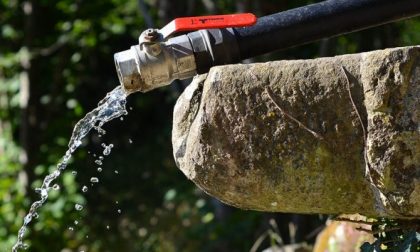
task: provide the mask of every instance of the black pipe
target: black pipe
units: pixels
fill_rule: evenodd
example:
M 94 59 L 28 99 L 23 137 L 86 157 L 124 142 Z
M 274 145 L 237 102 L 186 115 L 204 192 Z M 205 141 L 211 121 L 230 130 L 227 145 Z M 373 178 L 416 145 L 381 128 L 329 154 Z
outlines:
M 254 26 L 243 28 L 233 28 L 234 33 L 239 47 L 240 58 L 245 59 L 278 50 L 315 41 L 323 38 L 335 36 L 380 25 L 398 20 L 415 16 L 420 14 L 420 0 L 330 0 L 290 10 L 259 18 Z

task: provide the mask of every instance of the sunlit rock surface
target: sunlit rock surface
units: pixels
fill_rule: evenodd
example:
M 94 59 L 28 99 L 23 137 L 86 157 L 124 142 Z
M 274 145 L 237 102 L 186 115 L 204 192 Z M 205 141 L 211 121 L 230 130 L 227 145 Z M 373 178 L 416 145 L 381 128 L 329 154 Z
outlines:
M 336 57 L 307 60 L 279 61 L 244 65 L 240 64 L 215 67 L 206 75 L 197 76 L 180 97 L 175 107 L 173 122 L 173 144 L 175 160 L 186 176 L 208 193 L 226 203 L 245 209 L 301 213 L 358 213 L 370 216 L 391 216 L 401 218 L 420 217 L 420 47 L 405 47 Z

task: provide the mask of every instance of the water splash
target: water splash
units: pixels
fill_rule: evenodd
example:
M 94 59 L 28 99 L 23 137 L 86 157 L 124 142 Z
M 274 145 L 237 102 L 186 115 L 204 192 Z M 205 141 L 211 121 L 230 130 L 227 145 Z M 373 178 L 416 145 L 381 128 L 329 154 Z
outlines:
M 20 249 L 25 249 L 29 247 L 23 243 L 23 238 L 26 232 L 27 227 L 34 217 L 38 216 L 37 211 L 46 201 L 48 198 L 48 192 L 53 188 L 49 185 L 57 179 L 67 166 L 71 158 L 73 153 L 82 143 L 82 139 L 93 129 L 97 130 L 99 134 L 103 135 L 107 132 L 101 128 L 105 123 L 115 118 L 117 118 L 127 114 L 126 107 L 125 109 L 127 95 L 122 88 L 119 86 L 107 94 L 105 98 L 98 103 L 98 107 L 90 112 L 75 125 L 71 138 L 68 145 L 69 148 L 66 152 L 62 159 L 62 161 L 57 164 L 57 169 L 50 174 L 46 176 L 41 187 L 36 189 L 35 191 L 40 194 L 40 199 L 32 204 L 28 213 L 24 218 L 23 226 L 18 230 L 18 239 L 12 249 L 13 252 L 16 252 Z

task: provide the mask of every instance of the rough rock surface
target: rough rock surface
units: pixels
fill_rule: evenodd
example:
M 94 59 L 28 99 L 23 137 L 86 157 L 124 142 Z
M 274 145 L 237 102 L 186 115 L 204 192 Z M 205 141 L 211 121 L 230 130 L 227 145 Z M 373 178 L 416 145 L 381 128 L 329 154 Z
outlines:
M 358 213 L 369 216 L 390 216 L 400 218 L 419 218 L 420 212 L 420 47 L 407 47 L 375 51 L 366 53 L 308 60 L 281 61 L 243 65 L 239 64 L 215 67 L 206 75 L 197 76 L 180 97 L 175 107 L 173 123 L 173 144 L 175 160 L 184 174 L 206 192 L 224 202 L 241 208 L 268 211 L 304 213 Z

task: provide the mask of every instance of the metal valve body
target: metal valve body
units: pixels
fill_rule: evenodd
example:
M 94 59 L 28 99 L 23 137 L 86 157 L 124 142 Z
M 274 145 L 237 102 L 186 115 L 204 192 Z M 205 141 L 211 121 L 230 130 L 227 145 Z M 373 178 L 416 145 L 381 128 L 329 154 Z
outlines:
M 146 92 L 152 89 L 167 85 L 176 79 L 183 79 L 191 77 L 196 74 L 196 65 L 192 47 L 187 35 L 178 36 L 165 41 L 161 41 L 156 33 L 156 37 L 151 39 L 147 36 L 150 31 L 146 30 L 140 37 L 140 41 L 139 45 L 134 45 L 128 50 L 117 53 L 114 56 L 116 66 L 120 82 L 128 93 L 139 91 Z
M 193 76 L 197 73 L 207 72 L 211 66 L 235 62 L 239 60 L 239 52 L 233 31 L 232 29 L 211 29 L 218 28 L 241 27 L 253 25 L 256 21 L 255 15 L 248 13 L 239 14 L 193 17 L 178 18 L 174 20 L 161 29 L 148 29 L 141 34 L 139 38 L 139 45 L 132 46 L 130 50 L 123 51 L 115 54 L 114 58 L 119 78 L 121 83 L 126 91 L 130 93 L 138 91 L 145 92 L 158 87 L 169 85 L 174 79 L 185 79 Z M 196 31 L 187 34 L 169 38 L 174 33 L 188 31 Z

